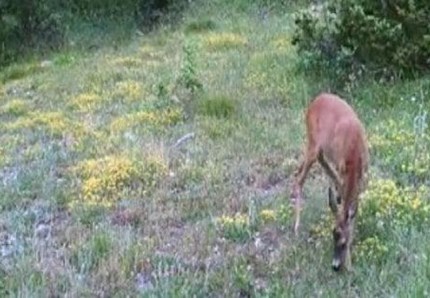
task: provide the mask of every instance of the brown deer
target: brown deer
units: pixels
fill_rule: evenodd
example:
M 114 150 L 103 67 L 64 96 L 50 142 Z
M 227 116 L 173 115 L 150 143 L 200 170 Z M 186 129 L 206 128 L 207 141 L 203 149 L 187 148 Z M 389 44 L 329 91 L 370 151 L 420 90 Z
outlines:
M 306 111 L 307 145 L 304 160 L 298 168 L 292 188 L 291 198 L 295 203 L 295 220 L 294 231 L 297 236 L 300 220 L 300 211 L 303 199 L 302 190 L 306 177 L 311 167 L 317 159 L 336 189 L 337 194 L 336 199 L 331 187 L 329 187 L 329 207 L 335 215 L 335 226 L 333 230 L 334 252 L 332 268 L 336 271 L 344 267 L 349 270 L 351 266 L 350 251 L 351 243 L 353 238 L 354 222 L 359 203 L 359 196 L 367 185 L 367 175 L 369 159 L 368 145 L 364 128 L 356 113 L 344 100 L 333 94 L 321 93 L 310 103 Z

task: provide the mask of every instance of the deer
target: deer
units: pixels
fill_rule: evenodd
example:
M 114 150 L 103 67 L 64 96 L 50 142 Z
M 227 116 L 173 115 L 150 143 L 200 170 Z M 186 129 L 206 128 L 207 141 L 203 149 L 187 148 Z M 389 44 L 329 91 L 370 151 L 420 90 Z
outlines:
M 337 95 L 323 92 L 317 95 L 310 103 L 305 112 L 305 118 L 307 138 L 306 148 L 304 152 L 304 159 L 299 165 L 294 177 L 290 197 L 294 205 L 295 220 L 294 227 L 294 232 L 297 237 L 300 221 L 300 214 L 303 201 L 303 186 L 310 169 L 317 160 L 329 178 L 330 184 L 328 190 L 328 200 L 329 206 L 334 216 L 333 241 L 334 247 L 332 267 L 335 272 L 343 268 L 350 272 L 351 268 L 351 245 L 353 238 L 354 224 L 359 204 L 359 197 L 367 186 L 367 176 L 369 160 L 369 149 L 365 129 L 354 109 L 343 99 Z

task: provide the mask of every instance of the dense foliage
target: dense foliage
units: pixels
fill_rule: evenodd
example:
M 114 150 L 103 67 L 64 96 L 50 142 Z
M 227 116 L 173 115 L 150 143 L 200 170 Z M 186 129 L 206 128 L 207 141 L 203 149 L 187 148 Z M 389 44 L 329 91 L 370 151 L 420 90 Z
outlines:
M 430 2 L 425 0 L 378 1 L 368 0 L 329 0 L 320 5 L 314 5 L 298 13 L 295 19 L 296 27 L 293 43 L 297 45 L 299 50 L 311 68 L 317 66 L 336 70 L 338 75 L 344 75 L 352 70 L 358 72 L 366 68 L 366 73 L 374 72 L 379 76 L 383 74 L 400 74 L 407 77 L 430 70 Z
M 62 37 L 62 28 L 60 20 L 60 7 L 56 1 L 26 1 L 22 3 L 19 1 L 7 1 L 0 2 L 0 62 L 6 62 L 12 59 L 17 52 L 21 50 L 25 46 L 33 46 L 36 44 L 42 44 L 47 42 L 52 46 L 57 46 L 61 43 Z
M 177 8 L 187 1 L 159 0 L 142 0 L 138 1 L 126 0 L 121 1 L 113 0 L 106 1 L 100 0 L 75 0 L 71 1 L 55 0 L 44 0 L 40 1 L 32 0 L 19 1 L 7 0 L 2 0 L 0 4 L 0 64 L 7 63 L 14 59 L 26 49 L 37 47 L 50 48 L 59 48 L 65 41 L 65 36 L 64 32 L 68 26 L 70 21 L 73 17 L 84 18 L 88 20 L 95 21 L 105 18 L 115 18 L 118 22 L 123 18 L 134 18 L 137 24 L 146 28 L 158 21 L 163 14 L 172 7 Z

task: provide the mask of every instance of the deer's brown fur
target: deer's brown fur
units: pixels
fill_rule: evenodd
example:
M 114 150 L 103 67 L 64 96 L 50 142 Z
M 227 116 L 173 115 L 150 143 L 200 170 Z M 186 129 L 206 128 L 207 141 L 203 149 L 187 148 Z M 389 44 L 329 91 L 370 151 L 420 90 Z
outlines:
M 291 197 L 295 202 L 295 221 L 294 230 L 297 235 L 300 222 L 300 211 L 303 198 L 302 189 L 307 175 L 314 162 L 318 160 L 336 188 L 340 203 L 334 199 L 330 188 L 329 205 L 336 217 L 333 233 L 334 247 L 333 269 L 337 270 L 343 266 L 350 267 L 350 249 L 354 224 L 354 219 L 357 211 L 359 195 L 367 185 L 367 176 L 369 157 L 367 140 L 364 128 L 355 111 L 342 99 L 336 95 L 327 93 L 321 93 L 310 103 L 306 111 L 307 146 L 304 159 L 299 167 L 293 183 Z

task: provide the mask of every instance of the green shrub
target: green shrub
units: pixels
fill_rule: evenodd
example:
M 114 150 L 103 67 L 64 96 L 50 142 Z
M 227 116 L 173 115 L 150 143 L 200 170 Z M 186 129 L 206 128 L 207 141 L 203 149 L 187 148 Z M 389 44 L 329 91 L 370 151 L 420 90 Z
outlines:
M 42 67 L 40 65 L 33 63 L 28 63 L 26 64 L 14 64 L 4 68 L 0 74 L 0 82 L 4 82 L 8 81 L 17 80 L 21 79 L 25 77 L 39 72 L 42 71 Z M 2 57 L 7 57 L 5 56 L 1 56 L 1 53 L 0 56 L 0 63 L 1 65 Z M 8 60 L 4 60 L 2 61 L 6 61 Z
M 27 0 L 24 4 L 18 1 L 6 0 L 0 2 L 0 63 L 10 62 L 15 58 L 17 54 L 24 52 L 24 50 L 35 46 L 45 48 L 56 48 L 62 45 L 64 40 L 64 30 L 62 17 L 59 1 L 47 0 L 41 1 Z
M 197 70 L 196 53 L 196 48 L 194 42 L 188 42 L 183 47 L 184 56 L 180 72 L 180 75 L 177 82 L 181 85 L 192 94 L 194 94 L 199 91 L 203 90 L 203 85 L 199 79 Z
M 38 1 L 34 0 L 19 1 L 3 0 L 0 3 L 0 65 L 9 63 L 16 60 L 19 56 L 39 50 L 49 50 L 61 48 L 66 43 L 66 30 L 77 20 L 85 19 L 93 23 L 101 23 L 105 19 L 114 20 L 118 27 L 123 21 L 132 19 L 143 29 L 161 20 L 170 11 L 179 12 L 188 1 L 158 0 L 121 1 L 115 0 L 79 0 L 67 1 L 45 0 Z
M 202 115 L 207 116 L 218 118 L 231 118 L 236 111 L 236 106 L 235 102 L 231 99 L 225 96 L 215 96 L 211 97 L 205 98 L 198 102 L 198 113 Z
M 305 10 L 300 11 L 295 18 L 296 27 L 293 40 L 293 44 L 297 45 L 299 52 L 302 56 L 306 68 L 324 70 L 325 74 L 332 72 L 338 78 L 346 79 L 352 72 L 360 74 L 364 69 L 367 74 L 371 72 L 378 76 L 399 74 L 408 77 L 430 70 L 430 16 L 430 2 L 423 0 L 384 1 L 362 0 L 329 0 L 320 6 L 312 6 Z
M 126 12 L 134 11 L 138 6 L 140 1 L 125 0 L 121 1 L 113 0 L 74 0 L 70 1 L 70 5 L 74 13 L 80 15 L 84 15 L 90 17 L 110 16 L 114 17 L 116 15 L 122 14 Z
M 211 31 L 217 28 L 217 24 L 213 20 L 205 18 L 203 19 L 199 19 L 191 22 L 186 25 L 185 29 L 185 33 L 198 33 L 202 32 Z
M 243 12 L 243 11 L 252 10 L 256 8 L 260 10 L 262 7 L 264 11 L 265 10 L 270 9 L 274 11 L 278 11 L 283 8 L 291 8 L 292 5 L 302 5 L 310 1 L 308 0 L 291 1 L 279 0 L 255 0 L 251 1 L 247 0 L 217 0 L 211 2 L 220 7 L 227 7 L 229 11 L 231 9 Z

